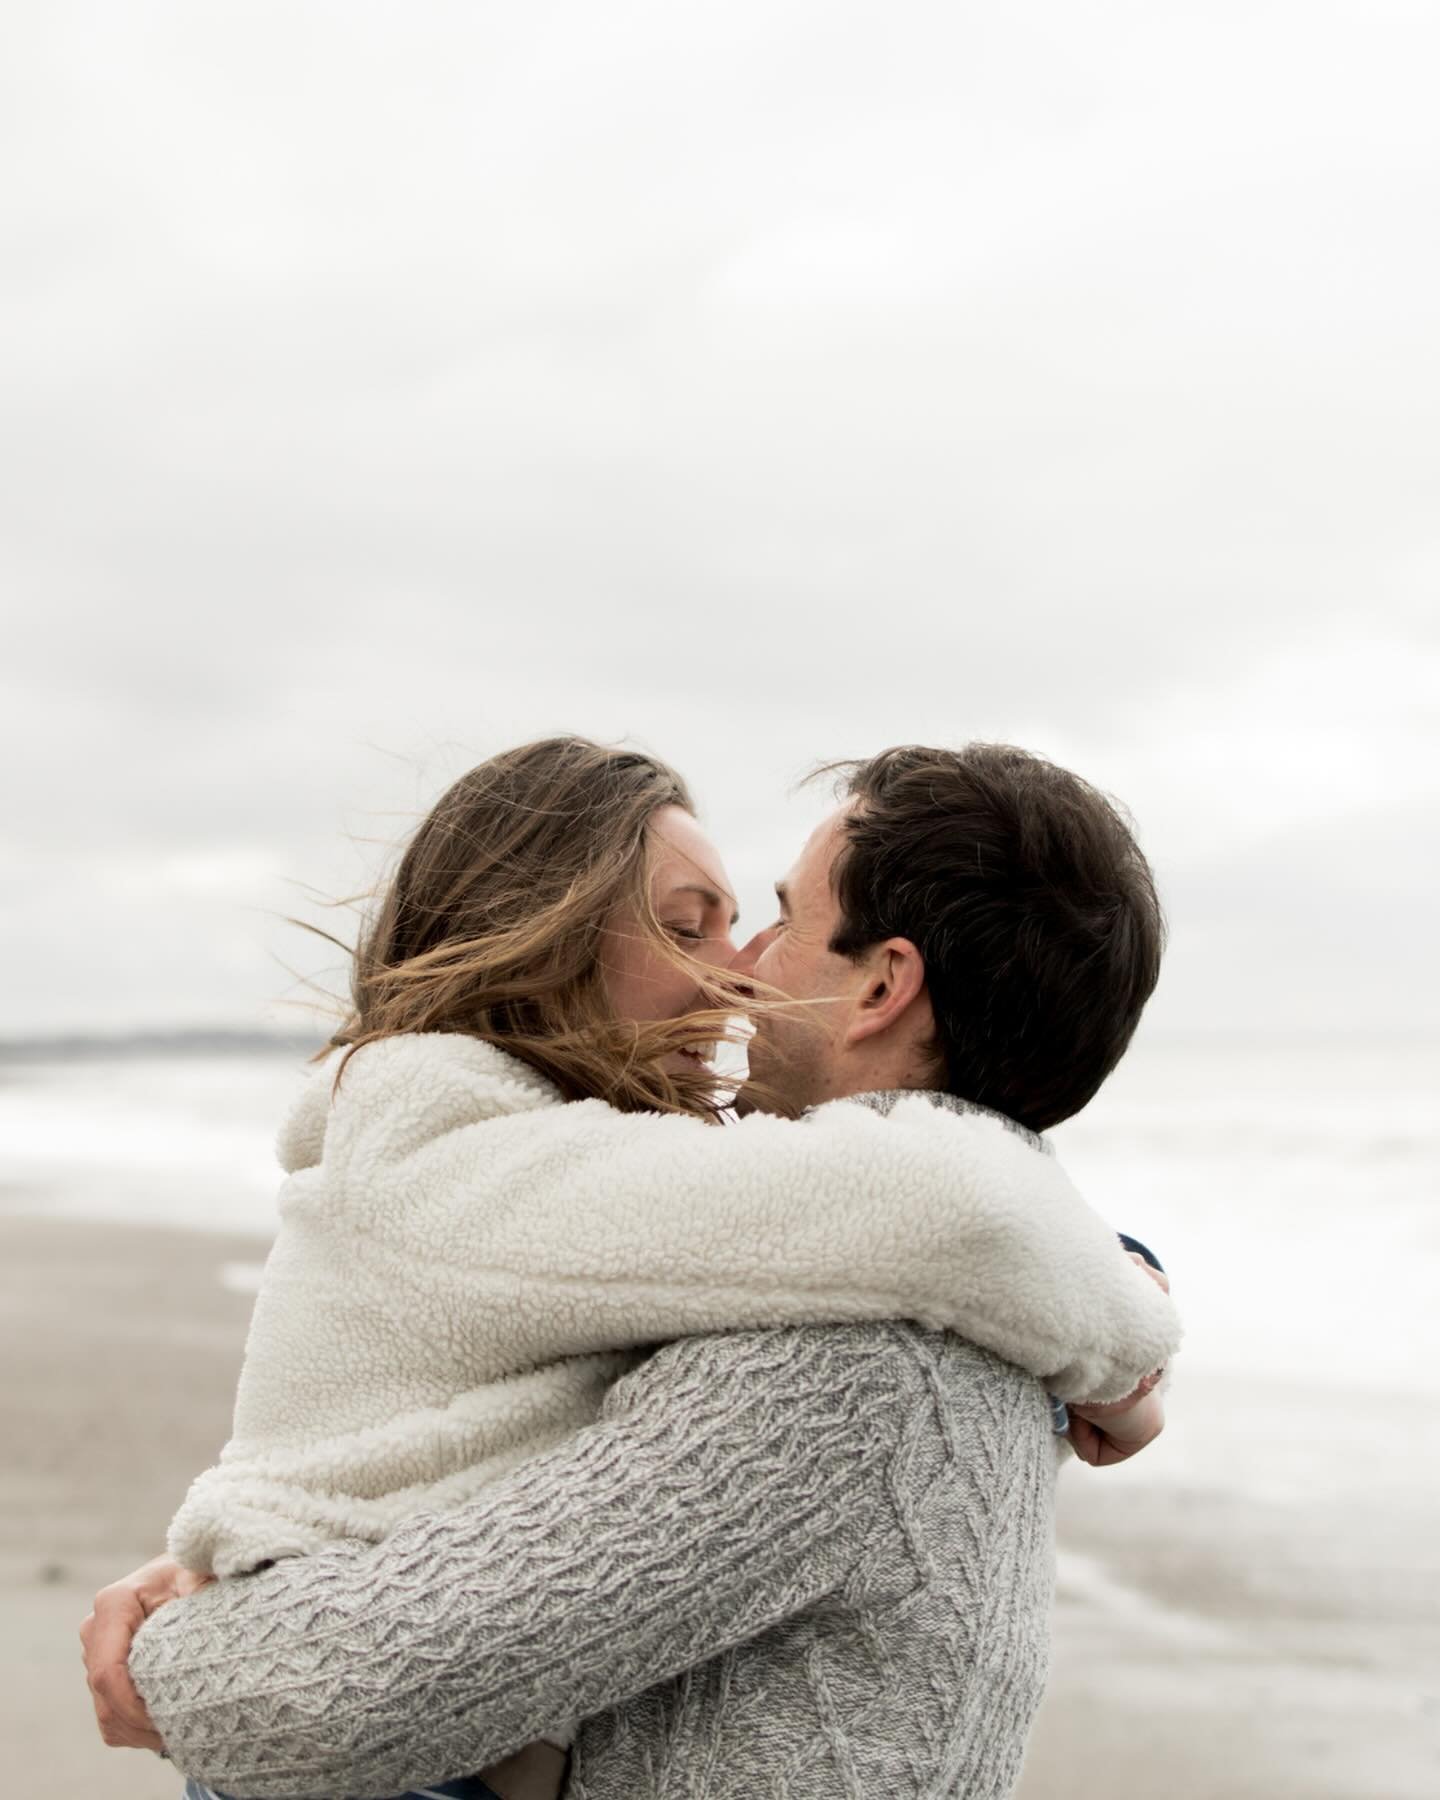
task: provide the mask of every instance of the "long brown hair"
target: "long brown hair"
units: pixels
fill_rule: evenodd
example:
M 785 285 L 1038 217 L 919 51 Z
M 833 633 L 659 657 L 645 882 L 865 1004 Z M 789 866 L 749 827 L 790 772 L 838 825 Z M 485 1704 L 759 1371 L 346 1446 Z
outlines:
M 704 1049 L 733 1032 L 733 1015 L 754 1008 L 749 986 L 686 955 L 669 936 L 651 904 L 648 822 L 661 806 L 695 810 L 684 782 L 670 767 L 639 751 L 607 748 L 575 735 L 535 741 L 491 758 L 455 781 L 419 826 L 352 953 L 350 1014 L 317 1059 L 343 1047 L 337 1085 L 350 1055 L 364 1045 L 399 1033 L 456 1032 L 495 1044 L 548 1077 L 568 1099 L 595 1097 L 625 1111 L 653 1110 L 714 1116 L 724 1101 L 715 1077 L 698 1061 L 684 1071 L 667 1070 L 664 1060 L 677 1049 Z M 641 936 L 695 980 L 700 1009 L 674 1019 L 645 1024 L 615 1018 L 607 999 L 601 959 L 602 930 L 618 911 L 628 912 Z

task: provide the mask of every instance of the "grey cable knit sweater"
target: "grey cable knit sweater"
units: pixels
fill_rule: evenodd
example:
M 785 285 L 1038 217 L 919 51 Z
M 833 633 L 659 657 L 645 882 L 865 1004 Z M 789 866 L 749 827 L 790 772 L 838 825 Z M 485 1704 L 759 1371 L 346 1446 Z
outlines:
M 136 1636 L 131 1670 L 178 1767 L 231 1794 L 257 1797 L 388 1796 L 487 1766 L 567 1719 L 585 1716 L 566 1793 L 573 1800 L 904 1799 L 921 1796 L 995 1800 L 1011 1791 L 1043 1684 L 1052 1578 L 1054 1443 L 1046 1394 L 1034 1378 L 950 1334 L 897 1324 L 805 1327 L 698 1337 L 661 1347 L 610 1389 L 598 1422 L 453 1513 L 415 1516 L 378 1547 L 347 1543 L 218 1585 L 163 1609 Z

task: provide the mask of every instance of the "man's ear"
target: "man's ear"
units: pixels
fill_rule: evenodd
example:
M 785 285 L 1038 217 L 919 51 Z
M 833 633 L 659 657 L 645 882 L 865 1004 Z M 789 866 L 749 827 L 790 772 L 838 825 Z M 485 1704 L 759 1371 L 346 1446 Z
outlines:
M 842 1038 L 848 1048 L 891 1029 L 919 1000 L 926 1004 L 924 961 L 915 945 L 905 938 L 890 938 L 866 952 L 863 980 Z

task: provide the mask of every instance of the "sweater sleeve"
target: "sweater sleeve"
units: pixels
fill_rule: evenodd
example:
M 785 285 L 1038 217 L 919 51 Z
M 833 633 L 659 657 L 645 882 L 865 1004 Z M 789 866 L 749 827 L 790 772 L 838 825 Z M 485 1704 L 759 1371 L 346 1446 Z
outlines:
M 904 1318 L 955 1331 L 1042 1378 L 1064 1399 L 1115 1398 L 1175 1352 L 1180 1332 L 1172 1302 L 1121 1253 L 1113 1230 L 1086 1203 L 1056 1162 L 989 1117 L 957 1116 L 917 1096 L 883 1117 L 862 1105 L 833 1103 L 801 1123 L 756 1114 L 719 1130 L 687 1117 L 621 1113 L 593 1099 L 465 1123 L 463 1085 L 449 1117 L 443 1088 L 433 1072 L 404 1129 L 396 1125 L 403 1049 L 365 1065 L 357 1058 L 351 1106 L 325 1146 L 333 1181 L 349 1197 L 340 1227 L 378 1244 L 393 1236 L 397 1256 L 504 1308 L 508 1368 L 719 1330 Z
M 854 1562 L 883 1491 L 898 1432 L 893 1327 L 876 1326 L 742 1333 L 669 1344 L 611 1390 L 598 1422 L 453 1514 L 416 1516 L 376 1548 L 348 1543 L 213 1587 L 164 1608 L 142 1627 L 132 1650 L 131 1672 L 177 1767 L 221 1791 L 254 1799 L 390 1795 L 474 1772 L 568 1721 L 606 1709 L 759 1634 L 841 1584 Z

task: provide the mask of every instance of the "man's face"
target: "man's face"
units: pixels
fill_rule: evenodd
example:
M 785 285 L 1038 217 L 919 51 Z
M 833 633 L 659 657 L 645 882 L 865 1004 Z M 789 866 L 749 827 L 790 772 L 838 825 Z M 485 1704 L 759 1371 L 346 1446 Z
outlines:
M 840 909 L 831 885 L 832 864 L 843 843 L 841 824 L 849 807 L 840 807 L 815 829 L 786 877 L 775 885 L 781 914 L 776 922 L 760 932 L 743 948 L 733 966 L 734 973 L 754 976 L 804 1006 L 760 1017 L 749 1051 L 749 1080 L 740 1104 L 796 1113 L 837 1093 L 835 1068 L 843 1027 L 864 976 L 853 960 L 830 951 L 829 945 L 840 923 Z

